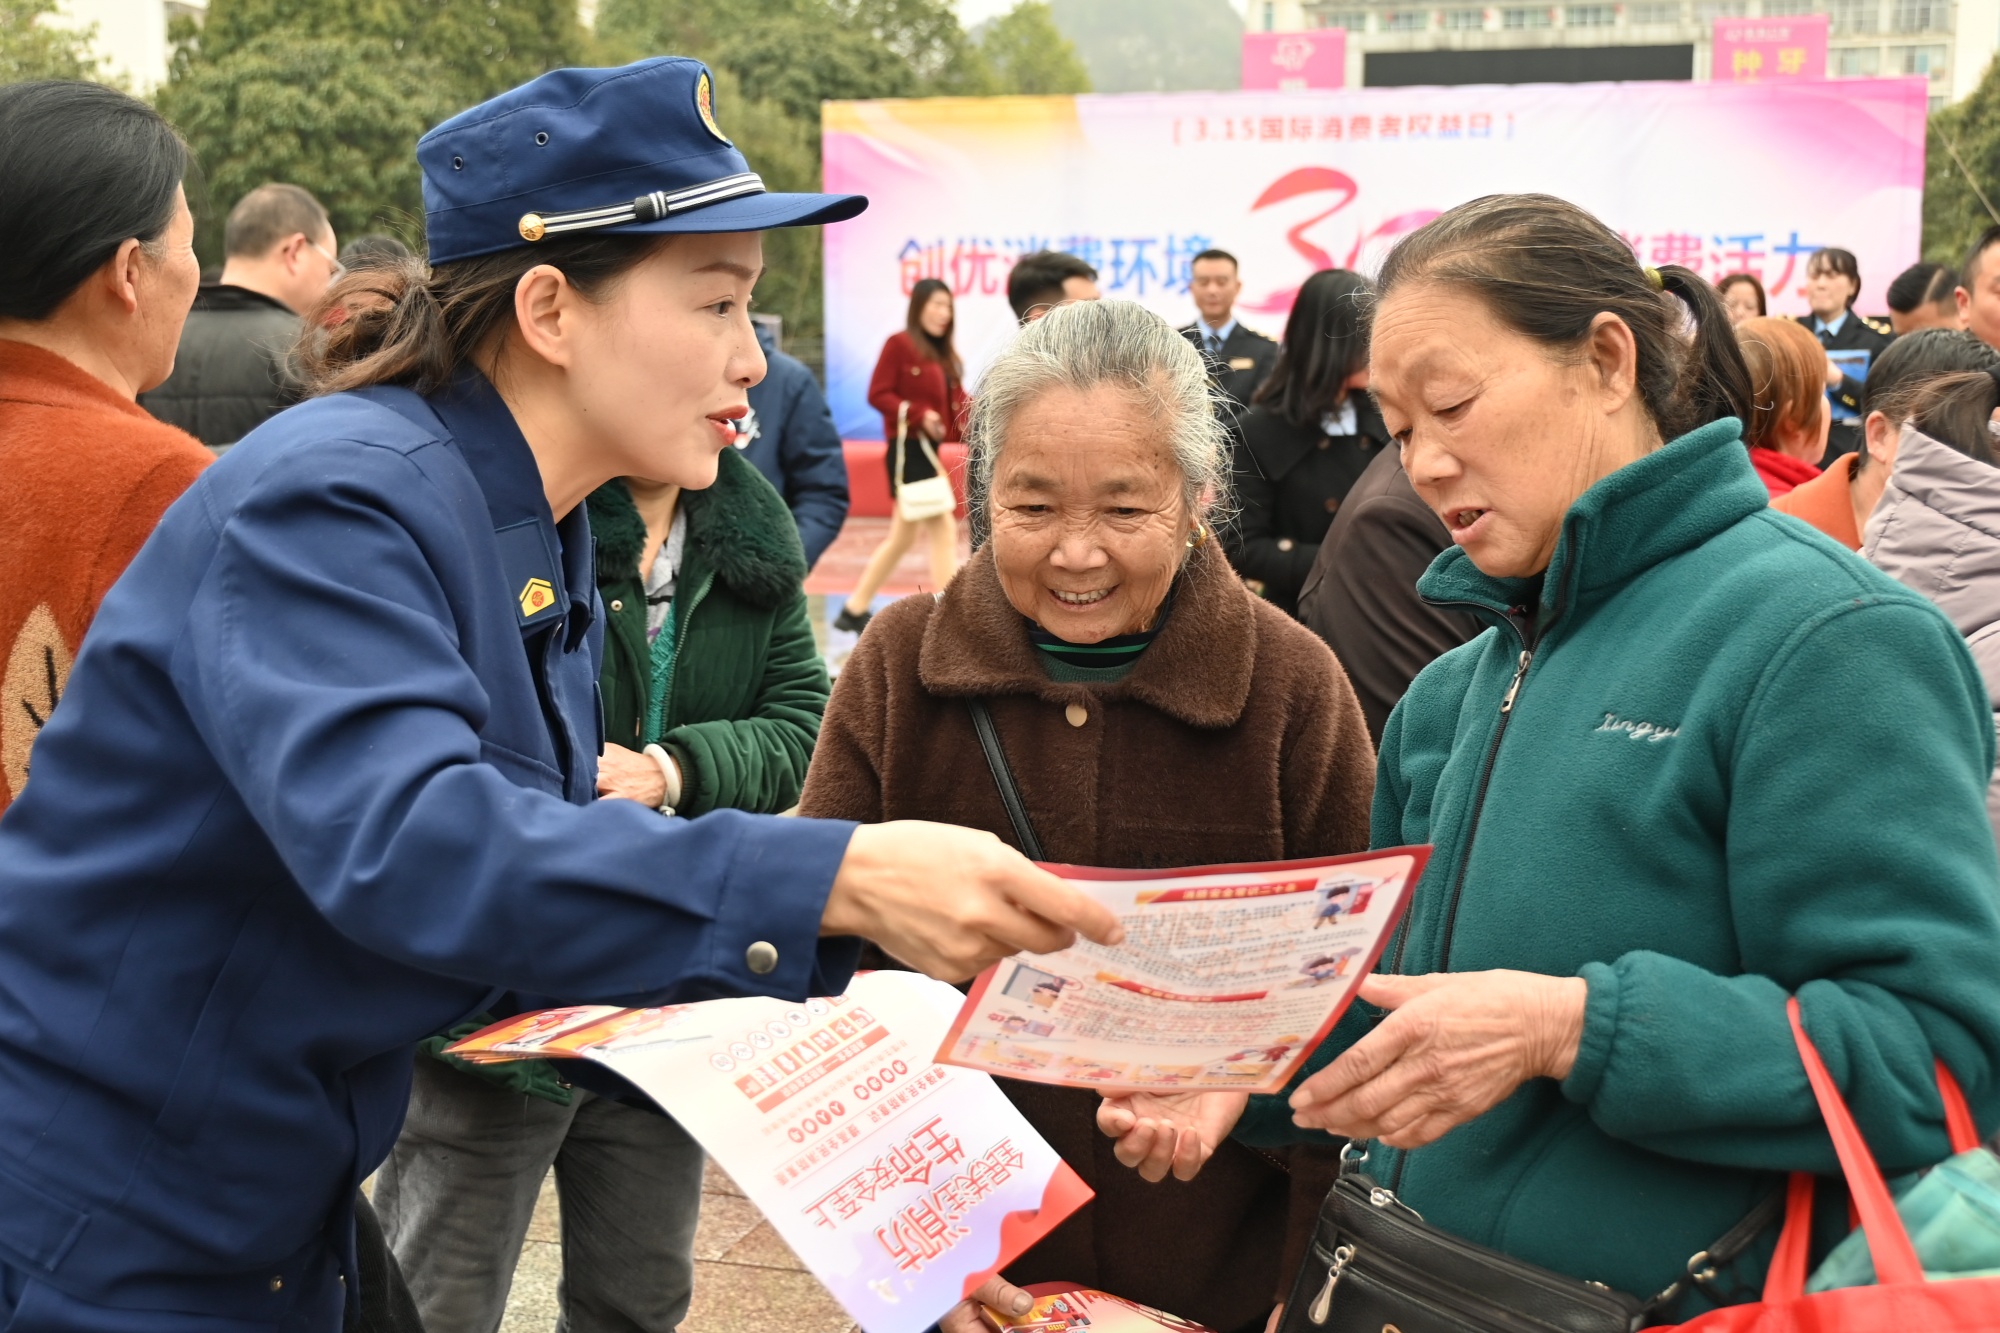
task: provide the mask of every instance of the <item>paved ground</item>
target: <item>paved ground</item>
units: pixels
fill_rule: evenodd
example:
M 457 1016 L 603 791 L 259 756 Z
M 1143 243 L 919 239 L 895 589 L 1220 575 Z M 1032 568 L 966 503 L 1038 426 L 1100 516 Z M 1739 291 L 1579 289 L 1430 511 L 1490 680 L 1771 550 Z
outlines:
M 857 1333 L 856 1328 L 827 1291 L 800 1264 L 759 1212 L 713 1163 L 708 1170 L 695 1248 L 696 1272 L 693 1303 L 681 1333 Z M 559 1214 L 551 1177 L 546 1183 L 515 1277 L 501 1333 L 550 1333 L 556 1322 L 556 1287 L 560 1277 Z

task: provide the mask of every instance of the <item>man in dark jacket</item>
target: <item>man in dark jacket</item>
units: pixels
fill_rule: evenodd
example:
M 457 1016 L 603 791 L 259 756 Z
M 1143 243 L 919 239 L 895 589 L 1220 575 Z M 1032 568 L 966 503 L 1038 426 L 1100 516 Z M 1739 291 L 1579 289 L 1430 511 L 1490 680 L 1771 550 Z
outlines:
M 1204 354 L 1213 382 L 1230 399 L 1235 413 L 1241 413 L 1276 362 L 1279 345 L 1273 340 L 1242 325 L 1234 317 L 1233 306 L 1242 288 L 1237 261 L 1228 251 L 1209 248 L 1191 260 L 1190 292 L 1196 303 L 1200 318 L 1179 331 Z
M 1434 607 L 1419 598 L 1415 584 L 1439 553 L 1452 545 L 1446 526 L 1417 494 L 1401 464 L 1397 448 L 1381 450 L 1357 480 L 1336 515 L 1299 595 L 1298 617 L 1333 648 L 1356 692 L 1372 739 L 1379 743 L 1389 715 L 1415 676 L 1435 658 L 1478 635 L 1482 627 L 1471 615 Z
M 840 532 L 849 507 L 849 488 L 842 443 L 823 392 L 807 365 L 779 350 L 770 328 L 759 325 L 758 336 L 769 366 L 765 378 L 749 390 L 750 414 L 738 423 L 737 445 L 746 459 L 777 489 L 792 514 L 810 569 Z
M 289 359 L 303 313 L 315 304 L 341 269 L 336 256 L 336 239 L 326 211 L 309 192 L 293 184 L 270 183 L 254 189 L 234 206 L 224 226 L 225 265 L 217 281 L 202 284 L 183 330 L 173 374 L 139 401 L 157 417 L 187 431 L 215 450 L 225 448 L 301 396 Z

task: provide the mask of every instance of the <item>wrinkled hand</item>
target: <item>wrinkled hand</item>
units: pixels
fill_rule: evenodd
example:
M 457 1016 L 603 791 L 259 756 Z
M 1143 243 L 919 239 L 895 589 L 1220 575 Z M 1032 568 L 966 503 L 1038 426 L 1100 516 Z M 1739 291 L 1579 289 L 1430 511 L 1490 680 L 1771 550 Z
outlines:
M 1574 1062 L 1583 1028 L 1587 985 L 1581 978 L 1561 978 L 1517 971 L 1498 971 L 1371 977 L 1360 987 L 1359 998 L 1393 1012 L 1327 1068 L 1303 1082 L 1290 1099 L 1295 1124 L 1357 1139 L 1377 1138 L 1393 1148 L 1419 1148 L 1491 1109 L 1531 1078 L 1565 1078 Z
M 1228 1135 L 1248 1104 L 1248 1094 L 1230 1091 L 1174 1093 L 1135 1091 L 1104 1098 L 1096 1115 L 1100 1131 L 1118 1140 L 1113 1152 L 1121 1163 L 1137 1170 L 1146 1181 L 1161 1182 L 1170 1171 L 1178 1180 L 1192 1180 Z
M 600 757 L 597 781 L 597 793 L 603 798 L 632 800 L 653 809 L 658 809 L 666 795 L 665 779 L 659 764 L 651 757 L 614 744 L 606 744 Z
M 993 1333 L 994 1325 L 981 1314 L 980 1306 L 987 1306 L 1004 1316 L 1018 1317 L 1027 1313 L 1033 1305 L 1033 1296 L 996 1275 L 977 1288 L 971 1297 L 955 1306 L 937 1321 L 940 1333 Z
M 859 826 L 852 837 L 826 903 L 819 932 L 824 936 L 857 935 L 874 941 L 894 957 L 931 976 L 948 981 L 969 979 L 991 963 L 1020 952 L 1048 953 L 1067 947 L 1079 933 L 1100 944 L 1115 945 L 1125 937 L 1112 912 L 984 831 L 916 820 Z

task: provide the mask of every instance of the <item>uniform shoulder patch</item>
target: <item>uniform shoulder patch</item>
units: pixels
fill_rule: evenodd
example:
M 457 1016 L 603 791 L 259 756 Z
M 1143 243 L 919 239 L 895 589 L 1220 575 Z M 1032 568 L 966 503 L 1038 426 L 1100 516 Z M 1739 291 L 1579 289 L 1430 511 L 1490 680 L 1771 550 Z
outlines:
M 1879 334 L 1887 336 L 1895 336 L 1893 327 L 1888 321 L 1875 317 L 1861 316 L 1863 323 Z
M 703 71 L 698 78 L 695 93 L 696 108 L 703 125 L 721 142 L 733 146 L 732 142 L 720 129 L 714 116 L 712 83 L 708 71 Z

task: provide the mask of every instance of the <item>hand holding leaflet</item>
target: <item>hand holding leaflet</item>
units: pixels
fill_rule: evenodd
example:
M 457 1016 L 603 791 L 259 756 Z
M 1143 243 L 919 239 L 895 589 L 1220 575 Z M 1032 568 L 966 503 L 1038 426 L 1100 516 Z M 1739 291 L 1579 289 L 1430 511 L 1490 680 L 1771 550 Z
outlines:
M 1048 867 L 1111 910 L 1126 932 L 1122 947 L 1081 940 L 1053 953 L 1015 955 L 980 975 L 936 1058 L 1007 1077 L 1115 1092 L 1278 1091 L 1332 1028 L 1386 944 L 1431 850 L 1416 847 L 1310 860 L 1158 871 Z

